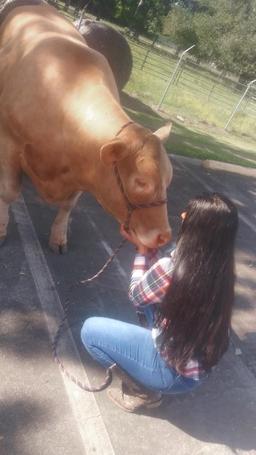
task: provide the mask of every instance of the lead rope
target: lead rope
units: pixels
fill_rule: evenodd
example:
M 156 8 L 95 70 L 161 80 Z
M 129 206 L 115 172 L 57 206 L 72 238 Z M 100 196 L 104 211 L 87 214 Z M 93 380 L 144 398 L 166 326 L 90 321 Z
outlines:
M 116 364 L 111 365 L 110 367 L 106 369 L 105 377 L 103 381 L 100 385 L 91 386 L 82 382 L 65 368 L 64 364 L 59 358 L 57 350 L 60 338 L 65 326 L 67 327 L 67 321 L 68 313 L 71 307 L 69 300 L 63 308 L 64 315 L 59 325 L 52 344 L 53 358 L 67 378 L 77 385 L 81 389 L 88 392 L 95 392 L 102 391 L 110 385 L 112 381 L 112 371 Z M 130 221 L 133 211 L 137 209 L 155 207 L 167 203 L 166 199 L 146 204 L 132 204 L 129 200 L 125 192 L 116 163 L 114 166 L 114 171 L 118 185 L 126 203 L 127 211 L 127 215 L 124 227 L 128 232 L 129 230 Z M 102 274 L 111 263 L 126 242 L 126 238 L 122 240 L 99 271 L 92 276 L 81 281 L 82 284 L 88 284 L 101 276 Z M 134 122 L 129 121 L 119 130 L 116 136 L 118 136 L 122 130 Z
M 69 380 L 70 380 L 83 390 L 89 392 L 95 392 L 102 391 L 110 385 L 112 381 L 112 370 L 116 364 L 111 365 L 110 367 L 106 369 L 105 377 L 103 381 L 100 385 L 96 386 L 91 386 L 82 382 L 76 377 L 71 373 L 67 371 L 63 363 L 59 358 L 57 350 L 59 341 L 61 336 L 63 332 L 66 327 L 68 314 L 71 307 L 71 302 L 68 301 L 63 309 L 64 315 L 59 325 L 53 341 L 52 346 L 53 357 L 55 361 L 59 366 L 61 370 Z M 113 252 L 101 269 L 97 273 L 90 277 L 81 281 L 82 284 L 87 284 L 93 281 L 99 277 L 106 269 L 110 264 L 121 249 L 126 241 L 124 238 Z

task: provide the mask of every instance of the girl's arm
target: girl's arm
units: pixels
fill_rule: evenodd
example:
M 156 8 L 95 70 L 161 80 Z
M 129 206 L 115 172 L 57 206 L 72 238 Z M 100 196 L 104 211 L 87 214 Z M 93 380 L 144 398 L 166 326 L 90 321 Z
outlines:
M 140 254 L 136 254 L 134 262 L 129 290 L 129 298 L 134 305 L 142 307 L 149 304 L 160 303 L 163 299 L 170 284 L 173 268 L 173 262 L 171 257 L 164 257 L 158 260 L 155 255 L 152 257 Z

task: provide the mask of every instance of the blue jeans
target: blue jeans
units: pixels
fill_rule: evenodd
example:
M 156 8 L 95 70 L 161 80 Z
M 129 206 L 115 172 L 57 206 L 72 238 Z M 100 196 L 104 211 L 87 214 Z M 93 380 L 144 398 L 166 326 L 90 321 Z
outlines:
M 174 394 L 187 392 L 197 387 L 203 381 L 196 381 L 192 379 L 183 377 L 172 368 L 168 367 L 156 349 L 151 334 L 151 330 L 135 325 L 107 318 L 99 317 L 91 317 L 85 321 L 81 331 L 81 335 L 82 341 L 86 349 L 92 357 L 104 367 L 107 368 L 115 363 L 120 367 L 131 377 L 139 383 L 149 389 L 167 394 Z

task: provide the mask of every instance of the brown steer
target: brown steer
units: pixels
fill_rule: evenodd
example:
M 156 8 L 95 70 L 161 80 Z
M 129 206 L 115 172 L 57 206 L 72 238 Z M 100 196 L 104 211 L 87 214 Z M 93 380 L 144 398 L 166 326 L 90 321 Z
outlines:
M 8 222 L 8 205 L 19 195 L 22 171 L 28 175 L 41 195 L 49 202 L 59 205 L 59 211 L 51 229 L 50 246 L 55 251 L 62 251 L 66 248 L 68 219 L 72 208 L 81 192 L 88 191 L 94 195 L 103 207 L 122 223 L 126 220 L 127 212 L 124 198 L 117 183 L 113 165 L 116 164 L 128 200 L 133 204 L 146 204 L 166 198 L 166 190 L 172 178 L 172 169 L 162 143 L 169 136 L 170 126 L 164 127 L 154 133 L 133 122 L 122 129 L 130 120 L 120 105 L 116 86 L 109 65 L 102 55 L 88 47 L 79 32 L 61 15 L 49 5 L 15 7 L 8 15 L 0 28 L 0 242 L 5 239 Z M 136 209 L 132 215 L 130 225 L 132 233 L 140 243 L 148 247 L 155 247 L 165 244 L 170 238 L 171 233 L 168 221 L 166 204 L 157 207 Z

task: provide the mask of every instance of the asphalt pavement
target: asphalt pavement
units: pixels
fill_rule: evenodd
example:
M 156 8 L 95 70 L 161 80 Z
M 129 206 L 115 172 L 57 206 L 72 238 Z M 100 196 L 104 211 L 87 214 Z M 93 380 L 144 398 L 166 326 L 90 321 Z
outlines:
M 54 255 L 48 248 L 49 230 L 57 209 L 45 205 L 25 178 L 23 195 L 12 207 L 8 238 L 0 251 L 0 305 L 1 315 L 0 338 L 0 455 L 80 455 L 84 454 L 105 455 L 161 455 L 256 454 L 256 248 L 255 244 L 256 218 L 256 177 L 240 170 L 218 168 L 210 165 L 203 167 L 201 162 L 173 156 L 174 178 L 168 194 L 170 221 L 175 234 L 179 226 L 179 215 L 190 198 L 206 190 L 224 192 L 238 205 L 240 219 L 236 256 L 237 283 L 231 347 L 207 382 L 194 393 L 166 398 L 161 408 L 137 414 L 127 414 L 115 407 L 108 399 L 105 391 L 93 394 L 81 390 L 66 378 L 52 358 L 51 343 L 63 313 L 63 305 L 70 304 L 69 325 L 60 342 L 60 355 L 67 368 L 82 380 L 99 384 L 104 372 L 85 355 L 78 335 L 84 319 L 93 315 L 102 315 L 136 323 L 136 317 L 127 297 L 127 292 L 133 255 L 133 248 L 127 244 L 101 278 L 87 286 L 80 282 L 100 268 L 120 241 L 117 224 L 97 203 L 90 195 L 83 195 L 73 212 L 69 238 L 69 249 L 66 255 Z

